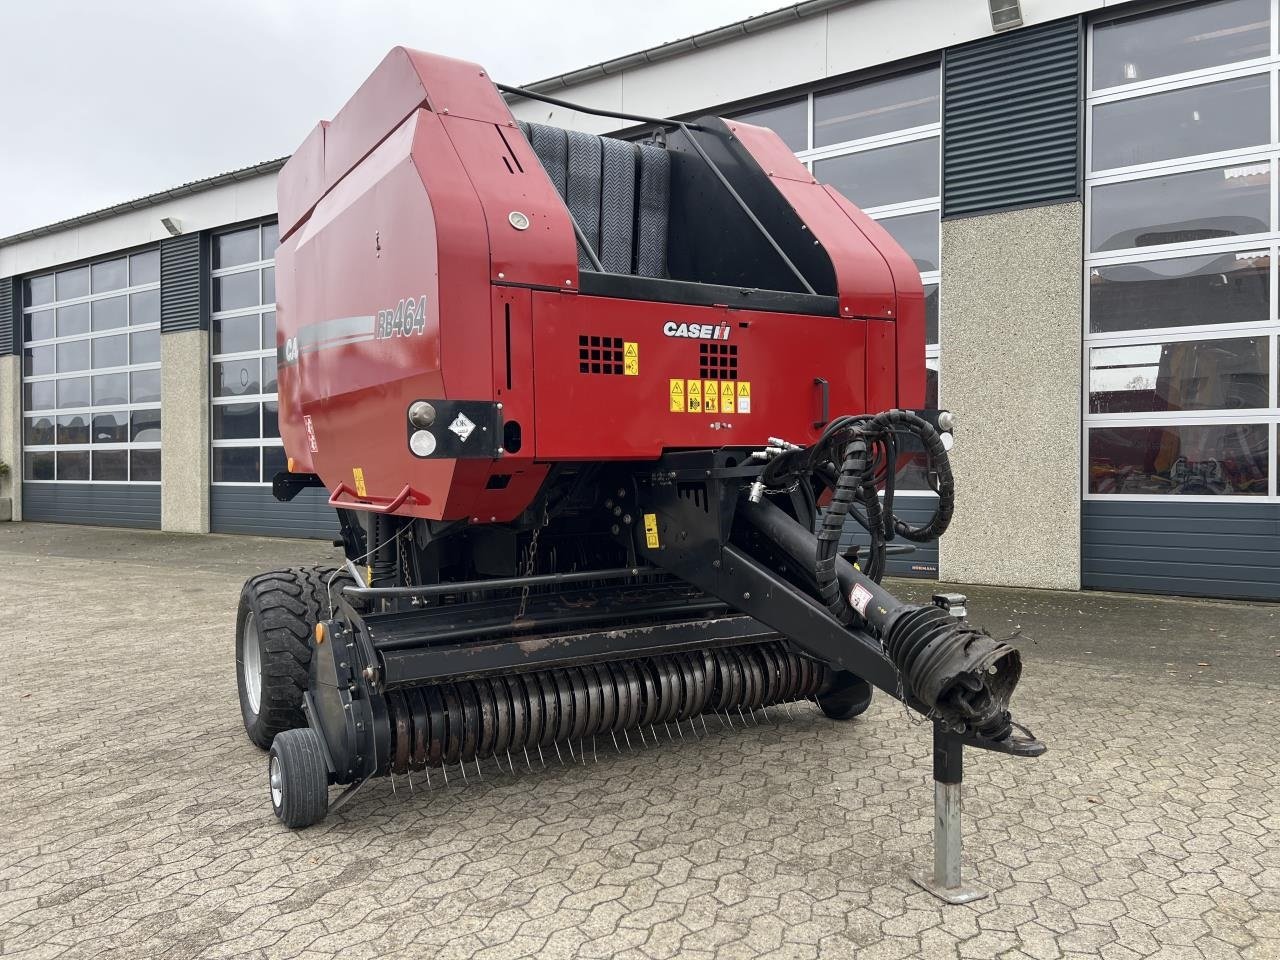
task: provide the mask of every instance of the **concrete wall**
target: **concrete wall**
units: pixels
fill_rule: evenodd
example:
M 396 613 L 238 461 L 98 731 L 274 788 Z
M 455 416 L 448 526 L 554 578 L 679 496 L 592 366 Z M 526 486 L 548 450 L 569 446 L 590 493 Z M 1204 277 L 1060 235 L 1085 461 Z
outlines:
M 957 444 L 952 453 L 957 489 L 955 520 L 940 545 L 940 576 L 943 580 L 1041 588 L 1080 589 L 1080 438 L 1083 208 L 1074 202 L 946 221 L 942 224 L 941 405 L 957 415 Z
M 164 334 L 161 339 L 162 478 L 161 503 L 161 527 L 168 532 L 207 533 L 210 528 L 209 486 L 210 482 L 210 388 L 209 333 L 203 329 Z
M 21 357 L 16 355 L 0 355 L 0 460 L 9 465 L 11 472 L 8 481 L 0 481 L 0 497 L 12 498 L 12 519 L 21 520 L 21 484 L 22 470 L 21 453 L 22 435 L 21 402 L 22 376 Z

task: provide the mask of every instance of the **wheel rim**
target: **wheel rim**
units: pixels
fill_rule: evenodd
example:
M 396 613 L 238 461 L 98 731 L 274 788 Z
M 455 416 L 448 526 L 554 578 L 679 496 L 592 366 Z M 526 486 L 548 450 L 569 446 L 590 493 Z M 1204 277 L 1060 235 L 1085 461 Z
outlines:
M 269 784 L 273 808 L 278 811 L 281 807 L 282 799 L 282 779 L 279 758 L 273 754 L 269 762 Z
M 255 716 L 260 712 L 262 682 L 261 671 L 261 655 L 256 618 L 251 612 L 246 618 L 242 648 L 241 666 L 242 676 L 246 699 L 251 710 Z

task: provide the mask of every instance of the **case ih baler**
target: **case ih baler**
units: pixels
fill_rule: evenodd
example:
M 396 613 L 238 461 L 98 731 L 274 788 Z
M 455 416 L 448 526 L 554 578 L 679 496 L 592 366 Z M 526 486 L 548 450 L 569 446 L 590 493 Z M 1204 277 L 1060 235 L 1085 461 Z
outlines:
M 945 531 L 953 506 L 947 413 L 924 410 L 924 302 L 916 266 L 881 227 L 812 176 L 773 132 L 733 120 L 651 121 L 656 132 L 643 144 L 514 120 L 499 87 L 476 64 L 396 48 L 331 122 L 319 124 L 280 173 L 280 247 L 276 256 L 280 417 L 290 471 L 275 478 L 275 494 L 286 501 L 308 486 L 325 486 L 340 519 L 345 567 L 267 573 L 245 584 L 238 625 L 241 701 L 250 738 L 268 748 L 273 809 L 288 826 L 304 827 L 326 814 L 328 787 L 383 776 L 461 776 L 584 751 L 718 715 L 730 721 L 775 704 L 811 699 L 835 719 L 862 713 L 875 686 L 934 720 L 939 755 L 957 781 L 960 743 L 1027 755 L 1044 748 L 1012 722 L 1007 706 L 1021 669 L 1017 652 L 936 605 L 904 604 L 879 585 L 889 540 L 930 541 Z M 914 456 L 939 495 L 933 521 L 916 528 L 892 515 L 895 469 Z M 862 550 L 842 556 L 840 539 L 849 517 L 868 533 Z

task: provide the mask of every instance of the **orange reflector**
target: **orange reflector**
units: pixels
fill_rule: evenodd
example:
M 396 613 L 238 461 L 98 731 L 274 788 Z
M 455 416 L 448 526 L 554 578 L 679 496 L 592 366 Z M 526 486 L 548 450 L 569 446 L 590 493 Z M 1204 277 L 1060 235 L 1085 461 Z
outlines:
M 315 641 L 317 645 L 321 645 L 325 642 L 326 636 L 326 629 L 324 623 L 317 623 L 315 630 Z
M 293 457 L 289 457 L 287 461 L 287 468 L 290 473 L 294 472 L 295 461 Z

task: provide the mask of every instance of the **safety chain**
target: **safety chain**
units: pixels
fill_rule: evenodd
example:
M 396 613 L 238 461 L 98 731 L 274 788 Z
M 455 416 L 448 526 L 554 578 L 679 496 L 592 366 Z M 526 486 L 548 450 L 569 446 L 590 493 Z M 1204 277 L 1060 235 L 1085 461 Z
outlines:
M 531 577 L 534 573 L 536 566 L 537 546 L 541 530 L 549 521 L 547 510 L 544 503 L 543 515 L 534 530 L 531 539 L 526 551 L 526 557 L 521 576 L 526 578 Z M 517 612 L 514 621 L 522 620 L 526 610 L 530 589 L 527 584 L 522 589 Z

